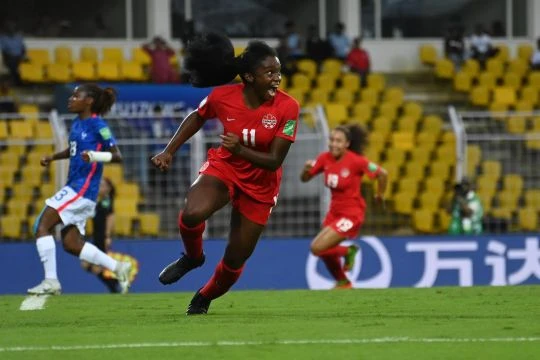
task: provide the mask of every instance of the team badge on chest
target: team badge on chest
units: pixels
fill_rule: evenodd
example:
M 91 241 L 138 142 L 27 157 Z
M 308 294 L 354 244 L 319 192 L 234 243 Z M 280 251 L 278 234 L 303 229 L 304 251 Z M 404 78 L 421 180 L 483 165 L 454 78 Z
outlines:
M 275 127 L 277 123 L 277 121 L 276 117 L 272 114 L 265 114 L 262 119 L 262 123 L 265 129 L 271 129 Z
M 341 177 L 346 178 L 350 175 L 350 172 L 348 168 L 343 168 L 345 169 L 342 169 L 340 173 Z

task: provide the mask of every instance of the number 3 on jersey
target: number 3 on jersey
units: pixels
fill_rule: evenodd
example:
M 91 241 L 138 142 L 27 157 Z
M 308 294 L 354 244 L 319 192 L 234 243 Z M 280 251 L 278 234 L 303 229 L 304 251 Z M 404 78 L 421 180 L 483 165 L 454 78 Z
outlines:
M 256 130 L 254 129 L 246 129 L 246 128 L 242 130 L 243 140 L 243 141 L 245 145 L 255 147 L 256 143 L 255 140 Z
M 70 156 L 75 156 L 77 152 L 77 142 L 75 141 L 70 141 L 70 149 L 69 147 Z

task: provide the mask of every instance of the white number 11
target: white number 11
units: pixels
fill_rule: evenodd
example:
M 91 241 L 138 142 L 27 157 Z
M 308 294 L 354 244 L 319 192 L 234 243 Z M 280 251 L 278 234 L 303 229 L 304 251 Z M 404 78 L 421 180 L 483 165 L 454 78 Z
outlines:
M 243 129 L 242 132 L 243 137 L 243 141 L 245 145 L 254 147 L 256 145 L 255 138 L 255 134 L 256 130 L 254 129 Z M 248 136 L 249 133 L 249 138 Z

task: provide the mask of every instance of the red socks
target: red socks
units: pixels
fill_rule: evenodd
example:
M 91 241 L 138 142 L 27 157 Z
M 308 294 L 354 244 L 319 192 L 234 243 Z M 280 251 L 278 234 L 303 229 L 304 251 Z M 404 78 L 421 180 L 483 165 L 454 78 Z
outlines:
M 210 300 L 217 298 L 226 293 L 239 278 L 243 270 L 243 266 L 238 269 L 233 269 L 229 267 L 221 260 L 218 264 L 214 273 L 211 278 L 199 292 L 206 298 Z
M 347 246 L 337 245 L 320 253 L 319 256 L 321 257 L 326 256 L 339 257 L 343 257 L 347 255 L 348 251 L 349 248 Z
M 178 224 L 180 231 L 186 254 L 190 258 L 195 259 L 199 259 L 203 256 L 202 236 L 205 229 L 205 222 L 204 222 L 192 228 L 185 226 L 182 221 L 182 212 L 180 212 L 178 219 Z
M 321 260 L 322 259 L 326 266 L 328 270 L 335 279 L 337 281 L 343 280 L 347 279 L 346 275 L 343 269 L 341 261 L 341 257 L 335 256 L 325 256 L 320 256 Z

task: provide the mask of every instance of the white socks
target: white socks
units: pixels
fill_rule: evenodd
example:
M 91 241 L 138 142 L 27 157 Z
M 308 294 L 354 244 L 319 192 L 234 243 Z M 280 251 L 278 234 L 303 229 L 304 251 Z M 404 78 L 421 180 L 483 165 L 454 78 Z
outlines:
M 90 243 L 86 242 L 85 243 L 79 255 L 79 258 L 92 264 L 101 266 L 106 268 L 112 271 L 116 270 L 118 263 L 117 261 L 106 254 L 100 250 L 94 245 Z
M 56 260 L 55 243 L 53 236 L 47 235 L 48 236 L 39 237 L 36 242 L 38 252 L 40 259 L 43 264 L 46 279 L 58 279 L 57 276 Z

